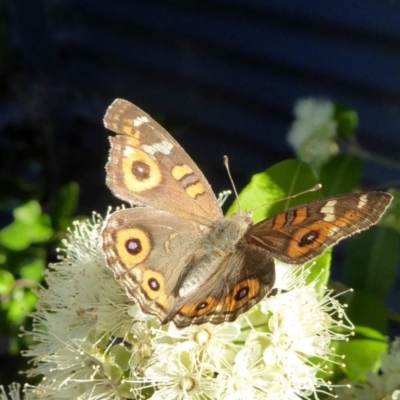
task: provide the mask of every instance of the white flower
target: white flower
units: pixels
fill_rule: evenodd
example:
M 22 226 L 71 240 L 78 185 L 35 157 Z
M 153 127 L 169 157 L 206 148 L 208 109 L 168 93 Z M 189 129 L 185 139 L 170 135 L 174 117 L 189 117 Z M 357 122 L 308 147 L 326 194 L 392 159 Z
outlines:
M 175 400 L 186 399 L 203 399 L 206 395 L 211 398 L 215 398 L 216 388 L 216 383 L 214 375 L 215 371 L 211 366 L 204 362 L 200 363 L 193 352 L 187 351 L 180 352 L 176 351 L 163 356 L 163 359 L 149 367 L 146 371 L 145 377 L 157 389 L 150 398 L 155 400 L 168 399 Z
M 330 158 L 332 154 L 336 154 L 338 150 L 337 146 L 334 141 L 337 134 L 337 124 L 334 118 L 335 107 L 331 101 L 311 98 L 297 100 L 295 106 L 294 113 L 296 118 L 291 127 L 288 134 L 287 139 L 289 143 L 294 149 L 298 157 L 302 160 L 316 166 L 319 166 Z
M 275 393 L 276 388 L 271 384 L 276 380 L 276 375 L 281 376 L 281 374 L 275 374 L 273 369 L 267 370 L 263 364 L 262 359 L 262 350 L 260 345 L 255 344 L 250 347 L 243 348 L 237 355 L 233 364 L 227 364 L 225 369 L 222 370 L 218 377 L 220 390 L 218 398 L 224 398 L 232 400 L 247 399 L 267 399 Z
M 238 346 L 234 342 L 240 334 L 241 328 L 240 324 L 235 322 L 216 325 L 210 324 L 196 325 L 190 326 L 185 329 L 178 329 L 173 325 L 171 325 L 167 335 L 180 341 L 175 345 L 179 351 L 187 350 L 191 350 L 200 356 L 212 358 L 215 365 L 218 365 L 221 360 L 222 362 L 222 357 L 226 356 L 225 352 L 230 351 L 238 351 L 233 348 Z
M 47 272 L 46 281 L 49 289 L 39 289 L 39 299 L 34 317 L 34 331 L 30 333 L 37 344 L 24 354 L 34 358 L 34 368 L 27 372 L 29 376 L 41 374 L 45 377 L 37 387 L 28 389 L 29 398 L 40 398 L 44 397 L 57 398 L 101 399 L 116 398 L 125 394 L 126 386 L 123 379 L 128 370 L 128 376 L 136 373 L 135 369 L 129 370 L 129 362 L 135 337 L 131 330 L 132 320 L 128 315 L 129 305 L 126 301 L 126 296 L 123 289 L 112 277 L 111 271 L 106 268 L 102 251 L 100 246 L 101 240 L 100 230 L 101 222 L 98 218 L 92 223 L 78 222 L 65 243 L 65 255 L 58 264 L 49 266 L 53 269 Z M 128 389 L 128 395 L 135 389 L 130 385 Z
M 307 270 L 288 268 L 284 274 L 278 266 L 276 287 L 282 290 L 274 296 L 268 297 L 235 322 L 217 325 L 207 324 L 178 329 L 173 325 L 161 327 L 157 319 L 143 314 L 135 303 L 127 297 L 124 289 L 115 279 L 106 265 L 101 247 L 101 221 L 97 216 L 93 222 L 78 222 L 65 243 L 65 255 L 58 264 L 52 266 L 46 277 L 48 288 L 39 289 L 38 309 L 34 315 L 34 329 L 31 335 L 36 344 L 25 354 L 33 358 L 33 367 L 29 372 L 30 376 L 42 374 L 44 378 L 37 387 L 27 389 L 28 399 L 48 398 L 89 400 L 142 398 L 165 399 L 301 399 L 326 388 L 327 383 L 316 377 L 317 373 L 322 370 L 327 359 L 332 357 L 331 340 L 343 340 L 346 336 L 334 333 L 338 326 L 342 327 L 343 310 L 337 301 L 326 294 L 318 294 L 314 287 L 305 285 Z
M 25 396 L 21 396 L 21 388 L 20 384 L 16 383 L 14 383 L 9 386 L 8 396 L 6 393 L 6 391 L 3 386 L 0 385 L 0 400 L 20 400 L 25 398 Z

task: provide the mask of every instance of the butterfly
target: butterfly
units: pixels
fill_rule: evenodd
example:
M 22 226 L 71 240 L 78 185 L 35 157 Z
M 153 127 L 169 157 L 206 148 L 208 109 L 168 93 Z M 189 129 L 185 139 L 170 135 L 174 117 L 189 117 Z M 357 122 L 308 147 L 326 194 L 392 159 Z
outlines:
M 125 287 L 127 295 L 138 303 L 144 313 L 156 316 L 163 323 L 173 322 L 178 328 L 209 322 L 215 324 L 233 320 L 259 302 L 271 291 L 275 282 L 275 259 L 288 264 L 299 265 L 314 259 L 339 241 L 378 222 L 393 198 L 386 192 L 367 192 L 337 196 L 300 205 L 253 225 L 251 212 L 242 211 L 225 218 L 209 183 L 197 166 L 173 137 L 146 113 L 126 100 L 116 99 L 109 107 L 104 118 L 105 127 L 117 134 L 110 138 L 111 147 L 109 160 L 106 166 L 107 176 L 106 183 L 116 197 L 135 206 L 112 213 L 105 221 L 102 233 L 105 258 L 116 279 Z

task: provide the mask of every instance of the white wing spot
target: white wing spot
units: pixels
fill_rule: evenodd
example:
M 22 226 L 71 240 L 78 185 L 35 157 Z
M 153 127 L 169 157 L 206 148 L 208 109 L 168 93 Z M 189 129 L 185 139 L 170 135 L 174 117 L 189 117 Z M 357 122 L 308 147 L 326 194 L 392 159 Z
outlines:
M 335 235 L 339 230 L 340 232 L 340 228 L 337 226 L 332 226 L 329 228 L 329 232 L 328 234 L 330 237 Z
M 330 200 L 321 208 L 320 212 L 324 214 L 325 214 L 324 221 L 329 222 L 331 222 L 335 220 L 336 219 L 335 212 L 335 206 L 337 203 L 337 201 L 335 200 Z
M 135 150 L 134 148 L 130 146 L 126 146 L 123 151 L 124 158 L 125 157 L 129 157 L 133 155 L 134 153 L 135 155 Z
M 368 201 L 368 197 L 367 194 L 363 194 L 365 195 L 361 195 L 359 201 L 357 205 L 357 208 L 361 209 L 362 208 L 366 205 Z
M 143 145 L 142 148 L 146 153 L 153 155 L 158 152 L 159 152 L 165 155 L 169 155 L 174 146 L 173 145 L 173 144 L 168 141 L 164 139 L 162 142 L 151 144 L 153 145 Z
M 141 124 L 151 121 L 145 116 L 140 116 L 136 118 L 133 121 L 134 128 L 135 127 L 139 127 L 137 126 L 143 125 Z

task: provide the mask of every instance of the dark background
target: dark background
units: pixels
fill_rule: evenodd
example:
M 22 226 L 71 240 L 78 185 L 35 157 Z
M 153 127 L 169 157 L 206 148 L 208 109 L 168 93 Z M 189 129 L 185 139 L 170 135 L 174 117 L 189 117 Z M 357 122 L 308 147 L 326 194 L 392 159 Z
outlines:
M 286 135 L 293 119 L 292 112 L 296 99 L 310 96 L 327 98 L 356 110 L 360 119 L 359 139 L 363 147 L 389 160 L 400 162 L 400 2 L 385 0 L 331 0 L 327 1 L 253 0 L 118 0 L 2 0 L 0 4 L 3 17 L 0 28 L 0 71 L 2 79 L 0 89 L 0 168 L 3 175 L 20 177 L 31 185 L 40 185 L 43 189 L 41 202 L 45 210 L 51 207 L 58 189 L 67 182 L 76 181 L 80 187 L 78 215 L 89 215 L 94 210 L 104 214 L 108 205 L 120 204 L 105 186 L 105 166 L 109 145 L 101 120 L 107 107 L 115 97 L 125 98 L 138 105 L 166 126 L 199 165 L 217 193 L 230 186 L 222 160 L 224 154 L 229 154 L 232 172 L 239 191 L 252 175 L 294 154 L 286 142 Z M 399 169 L 366 162 L 363 169 L 363 185 L 365 189 L 399 187 Z M 390 306 L 400 312 L 400 279 L 397 279 Z M 9 223 L 6 216 L 1 216 L 2 225 Z

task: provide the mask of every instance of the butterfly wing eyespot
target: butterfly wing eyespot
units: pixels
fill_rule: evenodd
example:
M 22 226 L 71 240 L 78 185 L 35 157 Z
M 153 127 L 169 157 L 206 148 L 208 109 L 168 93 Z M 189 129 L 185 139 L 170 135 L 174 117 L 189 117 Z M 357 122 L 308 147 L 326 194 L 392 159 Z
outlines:
M 110 157 L 116 161 L 107 163 L 107 183 L 114 192 L 116 187 L 122 187 L 133 195 L 142 193 L 144 194 L 148 191 L 157 187 L 161 184 L 163 177 L 159 164 L 151 157 L 143 151 L 137 149 L 135 145 L 129 137 L 110 138 L 112 146 L 111 154 L 119 154 L 123 148 L 124 156 L 121 160 L 119 157 Z
M 231 312 L 238 310 L 251 300 L 257 297 L 259 293 L 260 289 L 260 281 L 257 279 L 246 279 L 235 285 L 229 296 L 227 296 L 224 302 L 225 304 L 224 310 Z
M 316 249 L 323 245 L 327 242 L 332 231 L 332 226 L 325 222 L 317 222 L 306 228 L 301 228 L 294 232 L 292 238 L 289 243 L 287 247 L 287 254 L 291 259 L 295 260 L 305 256 Z
M 210 296 L 193 304 L 186 304 L 178 311 L 182 316 L 192 318 L 203 316 L 203 315 L 213 313 L 217 308 L 220 313 L 231 313 L 242 307 L 246 303 L 257 296 L 260 290 L 260 282 L 256 279 L 252 279 L 250 280 L 246 280 L 241 282 L 234 287 L 229 296 L 223 297 L 219 299 Z
M 151 250 L 152 246 L 151 239 L 149 235 L 145 230 L 138 228 L 132 228 L 130 229 L 124 229 L 120 230 L 115 233 L 115 247 L 119 257 L 124 264 L 128 265 L 137 264 L 141 263 L 146 260 Z
M 218 304 L 218 300 L 211 296 L 208 297 L 197 302 L 193 304 L 186 304 L 179 309 L 178 313 L 185 318 L 191 318 L 191 319 L 202 316 L 209 313 L 213 312 L 216 308 Z
M 304 247 L 311 248 L 309 247 L 315 244 L 319 245 L 318 244 L 317 240 L 321 238 L 321 234 L 319 230 L 317 229 L 313 229 L 313 227 L 312 227 L 304 233 L 300 231 L 300 238 L 297 242 L 300 247 Z
M 141 288 L 150 300 L 156 300 L 159 306 L 167 310 L 169 306 L 168 301 L 168 297 L 166 293 L 164 278 L 162 274 L 156 271 L 151 270 L 147 268 L 143 273 Z
M 239 302 L 247 298 L 250 292 L 250 289 L 248 285 L 246 283 L 246 285 L 240 288 L 236 292 L 233 298 L 236 302 Z

